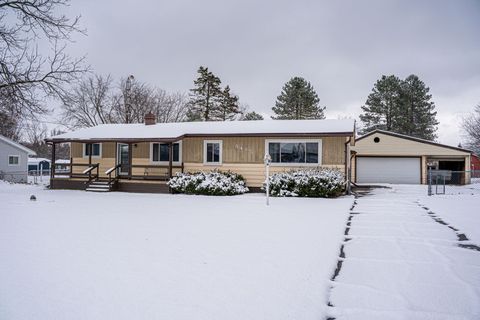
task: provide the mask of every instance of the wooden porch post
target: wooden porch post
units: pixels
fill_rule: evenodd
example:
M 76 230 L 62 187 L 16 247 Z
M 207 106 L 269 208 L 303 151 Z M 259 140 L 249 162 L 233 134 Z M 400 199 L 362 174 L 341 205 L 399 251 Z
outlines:
M 172 172 L 173 156 L 173 144 L 171 141 L 169 144 L 169 178 L 172 178 Z
M 88 143 L 90 144 L 87 144 L 86 148 L 88 148 L 89 156 L 89 167 L 91 166 L 92 162 L 92 143 Z
M 51 174 L 50 184 L 50 188 L 53 189 L 54 185 L 55 169 L 56 150 L 56 145 L 54 141 L 52 144 L 52 161 L 51 170 L 50 174 Z
M 132 164 L 133 158 L 133 152 L 132 148 L 133 144 L 132 143 L 128 143 L 129 166 L 128 173 L 129 179 L 131 179 L 132 175 L 132 168 L 133 162 Z

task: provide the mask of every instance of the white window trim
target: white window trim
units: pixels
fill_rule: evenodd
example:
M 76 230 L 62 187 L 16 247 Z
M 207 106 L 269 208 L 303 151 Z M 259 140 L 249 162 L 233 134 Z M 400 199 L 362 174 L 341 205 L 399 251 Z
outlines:
M 99 154 L 98 156 L 92 155 L 92 158 L 102 158 L 102 143 L 91 143 L 94 144 L 99 144 Z M 83 143 L 83 147 L 82 152 L 83 158 L 89 158 L 88 154 L 87 156 L 86 153 L 86 143 Z
M 211 165 L 213 166 L 218 165 L 222 165 L 223 161 L 223 140 L 204 140 L 203 149 L 203 164 L 206 165 Z M 218 143 L 219 145 L 219 162 L 207 162 L 207 144 L 209 143 Z
M 20 155 L 8 155 L 7 161 L 8 166 L 12 166 L 17 167 L 15 166 L 20 166 L 21 159 Z M 17 157 L 18 159 L 18 163 L 16 164 L 10 164 L 10 157 Z
M 269 153 L 269 143 L 314 143 L 314 142 L 318 143 L 318 163 L 277 163 L 271 162 L 270 166 L 287 167 L 317 167 L 322 165 L 322 158 L 323 154 L 322 145 L 322 139 L 265 139 L 265 153 Z
M 150 157 L 150 164 L 163 165 L 169 165 L 169 161 L 154 161 L 153 158 L 153 144 L 156 143 L 161 144 L 165 144 L 165 142 L 151 142 L 150 145 L 150 153 L 149 151 Z M 173 142 L 174 144 L 177 143 L 179 144 L 179 161 L 172 161 L 172 164 L 175 165 L 181 165 L 183 160 L 182 157 L 183 141 L 181 140 Z

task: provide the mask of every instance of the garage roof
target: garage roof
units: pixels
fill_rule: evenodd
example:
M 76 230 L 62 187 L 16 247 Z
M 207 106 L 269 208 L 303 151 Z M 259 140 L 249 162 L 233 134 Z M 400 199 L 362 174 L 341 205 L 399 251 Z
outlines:
M 448 145 L 442 144 L 428 140 L 410 136 L 389 131 L 377 129 L 359 137 L 355 140 L 358 141 L 368 137 L 375 134 L 379 133 L 395 137 L 409 140 L 421 143 L 423 143 L 437 146 L 451 149 L 464 152 L 473 153 L 473 151 L 466 149 L 452 146 Z

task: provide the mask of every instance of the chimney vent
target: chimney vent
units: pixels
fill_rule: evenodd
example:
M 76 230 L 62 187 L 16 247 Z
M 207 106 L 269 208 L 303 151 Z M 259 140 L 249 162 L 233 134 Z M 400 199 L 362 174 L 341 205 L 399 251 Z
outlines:
M 156 123 L 156 119 L 155 115 L 151 112 L 149 112 L 149 113 L 145 115 L 144 119 L 145 123 L 145 125 L 155 125 Z

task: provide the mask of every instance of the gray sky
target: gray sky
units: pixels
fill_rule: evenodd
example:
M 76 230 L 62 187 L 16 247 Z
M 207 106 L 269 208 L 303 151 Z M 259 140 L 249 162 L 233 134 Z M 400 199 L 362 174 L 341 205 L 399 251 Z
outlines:
M 456 145 L 461 139 L 458 124 L 462 115 L 473 110 L 480 100 L 480 0 L 356 1 L 254 1 L 250 0 L 220 1 L 166 1 L 144 0 L 119 1 L 109 0 L 82 0 L 72 3 L 71 14 L 82 14 L 81 24 L 88 30 L 88 37 L 77 36 L 71 50 L 77 54 L 87 54 L 89 62 L 97 73 L 104 74 L 110 73 L 117 79 L 132 74 L 139 80 L 172 91 L 186 91 L 191 88 L 199 65 L 207 66 L 247 104 L 255 111 L 269 114 L 282 85 L 293 76 L 302 76 L 313 84 L 323 104 L 327 106 L 327 118 L 348 117 L 357 118 L 362 105 L 377 79 L 383 74 L 394 74 L 404 78 L 414 72 L 430 87 L 438 111 L 439 129 L 439 141 Z

